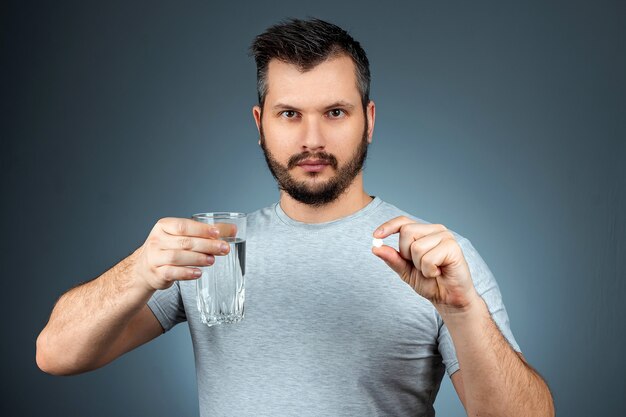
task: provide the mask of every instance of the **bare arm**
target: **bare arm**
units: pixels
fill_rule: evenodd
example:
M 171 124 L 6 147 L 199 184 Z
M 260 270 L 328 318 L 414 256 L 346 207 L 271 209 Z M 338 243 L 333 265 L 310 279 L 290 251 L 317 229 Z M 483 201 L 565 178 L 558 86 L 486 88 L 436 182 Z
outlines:
M 512 349 L 493 321 L 483 300 L 479 297 L 466 312 L 442 316 L 451 334 L 461 369 L 451 377 L 461 400 L 469 415 L 518 416 L 554 416 L 554 406 L 551 394 L 545 381 L 525 361 L 522 355 Z
M 158 336 L 163 330 L 158 321 L 146 304 L 156 290 L 168 288 L 177 280 L 190 280 L 199 278 L 201 271 L 191 266 L 209 266 L 215 262 L 214 255 L 223 255 L 229 252 L 229 245 L 225 244 L 226 250 L 220 249 L 221 240 L 217 240 L 217 236 L 227 236 L 233 232 L 231 225 L 213 226 L 188 219 L 165 218 L 157 222 L 144 244 L 132 254 L 96 279 L 72 289 L 60 297 L 53 310 L 49 321 L 37 339 L 36 361 L 41 370 L 54 375 L 69 375 L 85 372 L 103 366 L 123 354 Z
M 399 252 L 390 246 L 372 247 L 373 253 L 381 258 L 408 284 L 420 295 L 431 301 L 441 316 L 449 331 L 455 348 L 461 371 L 451 376 L 468 416 L 518 416 L 549 417 L 555 414 L 551 393 L 545 381 L 511 347 L 494 322 L 484 301 L 476 291 L 465 255 L 454 234 L 443 225 L 418 223 L 405 216 L 399 216 L 383 224 L 373 233 L 374 237 L 382 238 L 399 232 Z
M 124 353 L 154 338 L 162 333 L 162 328 L 146 304 L 155 290 L 150 290 L 145 286 L 137 285 L 138 281 L 133 279 L 131 270 L 137 256 L 137 251 L 98 278 L 75 288 L 64 294 L 55 305 L 48 323 L 37 339 L 37 364 L 43 371 L 57 375 L 71 375 L 95 369 L 104 365 Z

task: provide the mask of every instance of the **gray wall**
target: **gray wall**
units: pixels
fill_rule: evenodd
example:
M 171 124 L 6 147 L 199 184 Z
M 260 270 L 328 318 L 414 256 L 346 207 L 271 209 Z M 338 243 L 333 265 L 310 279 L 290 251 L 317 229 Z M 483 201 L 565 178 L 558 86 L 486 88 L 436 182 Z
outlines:
M 193 212 L 216 210 L 253 211 L 277 201 L 279 193 L 263 159 L 251 113 L 255 100 L 255 65 L 245 52 L 253 36 L 285 16 L 325 18 L 348 29 L 368 51 L 372 69 L 372 97 L 377 105 L 377 124 L 365 171 L 366 190 L 422 218 L 447 225 L 472 241 L 497 277 L 510 316 L 512 329 L 527 359 L 548 380 L 561 416 L 616 416 L 625 414 L 624 324 L 626 221 L 625 124 L 625 3 L 603 1 L 383 2 L 292 1 L 252 2 L 75 2 L 5 2 L 0 6 L 1 88 L 1 275 L 3 284 L 2 401 L 3 415 L 198 416 L 193 353 L 186 324 L 94 372 L 72 377 L 53 377 L 38 370 L 35 363 L 35 341 L 59 295 L 80 282 L 97 277 L 143 242 L 155 221 L 164 216 L 188 217 Z M 463 416 L 463 410 L 447 375 L 435 405 L 440 416 Z

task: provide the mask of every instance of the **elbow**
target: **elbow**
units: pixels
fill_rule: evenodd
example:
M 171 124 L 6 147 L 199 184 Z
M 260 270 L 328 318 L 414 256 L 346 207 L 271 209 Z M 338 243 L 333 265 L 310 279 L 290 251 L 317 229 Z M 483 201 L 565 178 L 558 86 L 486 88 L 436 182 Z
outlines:
M 36 363 L 39 369 L 45 373 L 56 376 L 65 376 L 70 374 L 62 371 L 49 365 L 49 361 L 48 363 L 40 352 L 39 349 L 36 354 Z
M 44 331 L 38 337 L 36 341 L 36 363 L 39 369 L 44 372 L 51 375 L 57 375 L 55 376 L 67 375 L 60 370 L 52 366 L 53 361 L 51 361 L 44 342 L 45 338 Z
M 37 338 L 36 343 L 36 363 L 39 369 L 44 372 L 53 375 L 59 375 L 54 369 L 50 367 L 45 351 L 44 342 L 45 335 L 42 331 Z
M 36 356 L 35 360 L 38 368 L 45 373 L 56 376 L 68 376 L 78 374 L 82 372 L 74 367 L 63 364 L 61 360 L 59 360 L 59 356 L 51 352 L 50 348 L 46 345 L 46 336 L 43 331 L 38 337 L 36 341 Z

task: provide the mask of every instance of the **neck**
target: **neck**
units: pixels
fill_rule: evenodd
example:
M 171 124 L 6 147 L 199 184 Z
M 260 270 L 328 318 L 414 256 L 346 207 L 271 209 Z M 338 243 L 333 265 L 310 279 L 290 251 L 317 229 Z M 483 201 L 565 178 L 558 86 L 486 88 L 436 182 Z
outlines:
M 348 216 L 360 210 L 369 204 L 374 199 L 366 193 L 363 188 L 362 171 L 354 180 L 347 190 L 343 193 L 335 200 L 321 207 L 314 207 L 300 202 L 294 199 L 287 193 L 281 190 L 280 195 L 280 205 L 283 211 L 291 218 L 297 221 L 308 223 L 319 223 L 331 221 Z

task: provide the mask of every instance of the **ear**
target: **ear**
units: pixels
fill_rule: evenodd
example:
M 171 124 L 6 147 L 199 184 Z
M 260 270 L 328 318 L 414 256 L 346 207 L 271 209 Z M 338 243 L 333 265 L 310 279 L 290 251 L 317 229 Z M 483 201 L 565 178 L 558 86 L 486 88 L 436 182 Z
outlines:
M 257 105 L 254 105 L 252 109 L 253 116 L 259 133 L 259 138 L 260 136 L 260 125 L 261 121 L 262 111 L 261 107 Z M 260 146 L 260 137 L 258 143 Z
M 375 105 L 374 101 L 370 100 L 367 107 L 366 112 L 366 116 L 368 119 L 368 143 L 372 143 L 372 137 L 374 128 L 375 118 Z

